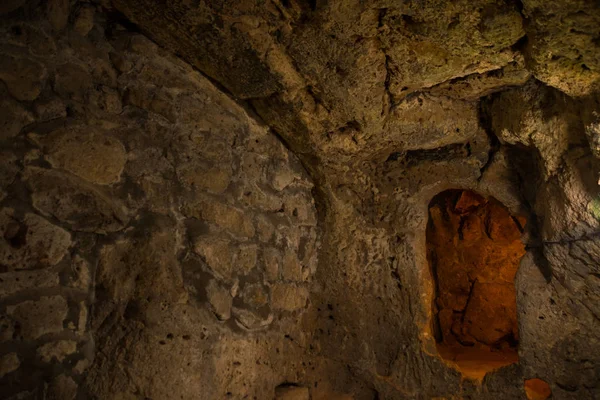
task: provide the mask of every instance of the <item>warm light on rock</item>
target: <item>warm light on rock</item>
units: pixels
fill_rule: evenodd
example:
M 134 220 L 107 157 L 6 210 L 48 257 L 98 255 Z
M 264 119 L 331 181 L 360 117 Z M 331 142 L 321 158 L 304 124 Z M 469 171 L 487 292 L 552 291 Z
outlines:
M 8 400 L 383 400 L 448 399 L 515 400 L 545 392 L 525 378 L 544 377 L 555 399 L 600 399 L 600 185 L 600 3 L 596 0 L 168 0 L 1 0 L 0 5 L 0 398 Z
M 526 380 L 524 385 L 526 394 L 528 400 L 546 400 L 551 396 L 552 392 L 550 386 L 543 380 L 536 378 Z
M 512 217 L 503 205 L 493 198 L 486 199 L 471 191 L 450 190 L 437 195 L 430 204 L 429 212 L 430 218 L 427 229 L 428 258 L 437 289 L 434 310 L 434 324 L 440 355 L 446 359 L 455 363 L 465 376 L 482 377 L 487 372 L 517 361 L 518 328 L 514 280 L 521 257 L 525 254 L 525 248 L 520 239 L 523 220 Z

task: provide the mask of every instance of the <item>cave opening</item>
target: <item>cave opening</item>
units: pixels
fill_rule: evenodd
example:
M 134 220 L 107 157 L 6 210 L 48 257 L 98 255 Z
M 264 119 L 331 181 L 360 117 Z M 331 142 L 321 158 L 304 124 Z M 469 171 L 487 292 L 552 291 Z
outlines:
M 432 322 L 438 353 L 445 360 L 453 364 L 464 376 L 481 379 L 489 372 L 518 361 L 518 331 L 516 306 L 515 277 L 521 259 L 526 252 L 521 237 L 526 220 L 522 217 L 512 215 L 504 205 L 493 197 L 486 198 L 470 190 L 447 190 L 434 197 L 429 205 L 429 218 L 427 226 L 427 258 L 435 285 L 435 299 L 433 303 Z

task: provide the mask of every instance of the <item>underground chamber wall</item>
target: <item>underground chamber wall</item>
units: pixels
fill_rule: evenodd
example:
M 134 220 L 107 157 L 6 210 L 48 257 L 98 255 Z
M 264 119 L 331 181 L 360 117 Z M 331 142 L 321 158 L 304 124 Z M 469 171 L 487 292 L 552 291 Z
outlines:
M 436 195 L 429 205 L 429 218 L 427 226 L 427 257 L 432 277 L 435 283 L 435 299 L 433 303 L 432 323 L 439 355 L 454 365 L 466 376 L 481 378 L 489 371 L 517 362 L 518 332 L 514 279 L 521 259 L 525 253 L 525 248 L 521 240 L 525 218 L 513 216 L 499 201 L 491 197 L 487 198 L 469 190 L 449 190 Z

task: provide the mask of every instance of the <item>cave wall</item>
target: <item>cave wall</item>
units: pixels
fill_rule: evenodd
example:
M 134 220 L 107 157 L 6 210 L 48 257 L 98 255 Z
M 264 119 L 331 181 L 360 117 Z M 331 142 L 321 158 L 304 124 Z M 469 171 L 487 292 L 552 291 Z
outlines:
M 527 85 L 484 98 L 479 108 L 462 114 L 463 118 L 439 118 L 438 131 L 457 132 L 451 145 L 429 149 L 424 137 L 423 150 L 404 150 L 396 142 L 387 152 L 349 167 L 345 175 L 327 175 L 329 203 L 321 255 L 322 265 L 317 272 L 317 280 L 328 287 L 323 298 L 342 298 L 335 321 L 321 340 L 323 351 L 333 356 L 339 353 L 339 342 L 351 342 L 343 348 L 356 350 L 347 359 L 357 375 L 373 382 L 382 398 L 427 398 L 460 394 L 465 398 L 524 398 L 523 380 L 538 378 L 548 382 L 555 398 L 596 398 L 598 389 L 597 330 L 598 219 L 594 211 L 600 191 L 597 182 L 600 166 L 589 146 L 585 115 L 598 107 L 591 98 L 575 99 L 532 79 Z M 427 204 L 439 193 L 458 187 L 496 198 L 515 215 L 523 215 L 528 221 L 521 239 L 527 248 L 515 281 L 519 338 L 519 362 L 489 374 L 479 383 L 462 379 L 453 366 L 440 360 L 431 328 L 434 287 L 426 258 L 425 227 L 428 220 Z M 424 95 L 419 96 L 423 108 L 449 101 Z
M 536 83 L 531 83 L 523 87 L 500 94 L 489 102 L 492 128 L 500 140 L 510 148 L 524 195 L 537 225 L 528 243 L 529 251 L 522 263 L 517 276 L 517 305 L 519 309 L 520 355 L 528 360 L 522 364 L 525 372 L 537 371 L 538 377 L 552 383 L 554 396 L 561 398 L 593 398 L 597 396 L 598 364 L 598 334 L 595 327 L 598 323 L 598 268 L 599 264 L 598 239 L 600 220 L 596 211 L 600 190 L 598 183 L 600 165 L 586 133 L 597 123 L 590 115 L 598 116 L 597 96 L 573 99 L 558 91 Z M 529 157 L 524 156 L 523 151 L 529 151 Z
M 293 328 L 299 311 L 307 307 L 308 285 L 316 270 L 318 235 L 311 179 L 297 160 L 272 133 L 191 67 L 163 51 L 143 36 L 119 25 L 94 4 L 55 2 L 29 4 L 4 16 L 0 25 L 2 128 L 0 242 L 1 348 L 1 398 L 110 399 L 153 398 L 235 398 L 254 393 L 255 398 L 271 398 L 278 384 L 298 381 L 295 368 L 305 337 Z
M 10 398 L 184 399 L 267 398 L 335 399 L 524 398 L 524 379 L 540 378 L 549 383 L 555 398 L 593 399 L 598 395 L 600 341 L 598 334 L 599 230 L 597 52 L 598 11 L 589 2 L 476 2 L 408 2 L 401 7 L 387 2 L 217 2 L 205 3 L 120 0 L 99 2 L 17 1 L 1 6 L 1 198 L 0 389 Z M 448 189 L 468 189 L 496 199 L 529 221 L 522 239 L 528 249 L 515 280 L 520 341 L 519 363 L 490 373 L 481 381 L 464 379 L 454 366 L 439 357 L 432 329 L 433 283 L 426 256 L 428 205 L 437 194 Z

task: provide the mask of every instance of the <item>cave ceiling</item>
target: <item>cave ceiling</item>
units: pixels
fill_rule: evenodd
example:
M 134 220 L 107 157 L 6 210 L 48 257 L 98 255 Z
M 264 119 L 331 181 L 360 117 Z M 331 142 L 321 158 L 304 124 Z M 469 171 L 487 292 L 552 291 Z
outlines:
M 181 57 L 226 89 L 233 97 L 244 101 L 304 159 L 332 166 L 389 156 L 390 152 L 435 148 L 466 141 L 481 134 L 479 126 L 465 122 L 478 112 L 478 100 L 482 97 L 534 79 L 574 97 L 585 97 L 597 90 L 600 84 L 600 9 L 597 2 L 584 0 L 460 1 L 415 0 L 411 1 L 358 0 L 316 1 L 289 0 L 195 1 L 114 0 L 112 7 L 163 47 Z

